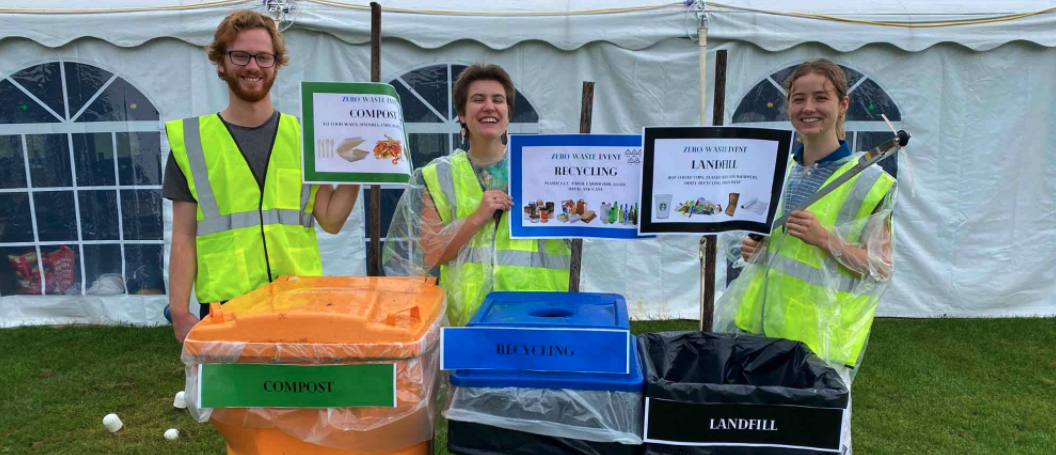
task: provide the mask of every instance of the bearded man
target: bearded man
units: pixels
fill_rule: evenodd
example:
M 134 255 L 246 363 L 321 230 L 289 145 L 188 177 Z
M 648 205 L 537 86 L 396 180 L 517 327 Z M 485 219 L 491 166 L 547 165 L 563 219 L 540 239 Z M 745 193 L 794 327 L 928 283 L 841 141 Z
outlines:
M 251 10 L 234 11 L 221 21 L 207 50 L 210 61 L 216 64 L 218 77 L 228 83 L 229 103 L 220 113 L 166 122 L 166 130 L 171 150 L 163 185 L 163 196 L 173 201 L 172 245 L 169 262 L 170 295 L 169 305 L 176 338 L 182 343 L 190 330 L 200 319 L 187 308 L 192 284 L 199 302 L 201 318 L 208 314 L 208 303 L 223 302 L 258 288 L 282 275 L 322 275 L 322 269 L 314 222 L 328 233 L 338 234 L 354 206 L 360 189 L 358 185 L 304 185 L 301 169 L 300 126 L 296 117 L 278 112 L 272 107 L 270 90 L 280 67 L 288 63 L 287 49 L 273 19 Z

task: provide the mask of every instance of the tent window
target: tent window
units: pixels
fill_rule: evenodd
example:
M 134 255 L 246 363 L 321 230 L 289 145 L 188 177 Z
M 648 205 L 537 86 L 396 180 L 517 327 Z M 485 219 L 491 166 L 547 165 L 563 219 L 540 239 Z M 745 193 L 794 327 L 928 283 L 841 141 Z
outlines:
M 460 128 L 453 101 L 453 84 L 467 66 L 456 64 L 437 64 L 410 70 L 390 81 L 400 95 L 408 138 L 408 146 L 413 164 L 416 169 L 441 156 L 449 155 L 452 151 L 461 147 Z M 537 133 L 539 116 L 534 106 L 521 92 L 517 92 L 514 101 L 515 111 L 508 130 L 512 133 Z M 381 231 L 383 243 L 397 204 L 402 193 L 402 189 L 382 187 L 381 192 Z M 363 195 L 366 218 L 364 227 L 365 239 L 369 248 L 370 204 L 370 189 L 366 188 Z
M 127 81 L 106 70 L 78 62 L 51 62 L 23 69 L 0 80 L 0 186 L 0 295 L 109 295 L 129 293 L 163 294 L 163 228 L 161 191 L 161 147 L 159 113 L 146 96 Z

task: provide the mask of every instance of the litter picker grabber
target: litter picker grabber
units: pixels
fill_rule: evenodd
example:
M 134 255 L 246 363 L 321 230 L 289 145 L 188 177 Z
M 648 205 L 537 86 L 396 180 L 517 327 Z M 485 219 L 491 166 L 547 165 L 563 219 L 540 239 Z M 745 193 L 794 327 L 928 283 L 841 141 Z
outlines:
M 893 156 L 902 148 L 908 144 L 910 136 L 906 131 L 900 129 L 895 137 L 867 151 L 861 156 L 853 168 L 820 189 L 812 196 L 794 210 L 804 210 L 836 189 L 872 165 L 888 157 Z M 789 215 L 783 215 L 774 222 L 772 230 L 785 225 Z M 757 241 L 761 240 L 764 236 L 757 234 L 750 234 L 749 237 Z

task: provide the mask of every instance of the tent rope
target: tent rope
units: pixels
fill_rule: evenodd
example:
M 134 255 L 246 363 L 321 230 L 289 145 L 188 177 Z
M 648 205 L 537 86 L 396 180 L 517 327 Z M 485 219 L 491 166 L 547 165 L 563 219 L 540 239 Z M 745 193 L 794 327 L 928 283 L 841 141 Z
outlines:
M 564 16 L 578 16 L 610 14 L 654 10 L 676 6 L 685 7 L 686 3 L 680 2 L 632 7 L 568 11 L 530 12 L 483 12 L 397 8 L 385 8 L 385 12 L 431 15 L 461 16 L 502 17 Z M 20 8 L 0 8 L 0 14 L 85 14 L 138 12 L 176 10 L 187 10 L 232 5 L 242 3 L 258 3 L 252 0 L 217 0 L 212 2 L 190 5 L 177 5 L 150 7 L 92 8 L 84 9 L 42 9 Z M 333 0 L 301 0 L 306 2 L 338 7 L 369 10 L 370 5 L 356 4 Z
M 177 5 L 146 7 L 127 7 L 103 8 L 68 9 L 12 8 L 4 8 L 0 7 L 0 14 L 88 14 L 111 13 L 144 12 L 152 11 L 183 10 L 201 9 L 245 3 L 254 2 L 253 0 L 214 0 L 216 1 L 191 5 Z
M 549 16 L 579 16 L 609 14 L 654 10 L 677 6 L 685 8 L 687 3 L 681 2 L 676 2 L 632 7 L 599 9 L 587 10 L 561 11 L 535 12 L 484 12 L 441 10 L 414 9 L 393 7 L 385 7 L 383 12 L 388 13 L 394 12 L 399 13 L 431 15 L 462 16 L 495 17 L 526 17 Z M 302 0 L 307 2 L 339 7 L 355 9 L 370 9 L 369 5 L 356 4 L 333 0 Z
M 949 21 L 882 21 L 858 19 L 820 14 L 793 12 L 784 12 L 747 8 L 727 5 L 718 3 L 706 2 L 706 7 L 717 7 L 731 10 L 794 17 L 850 23 L 891 27 L 914 28 L 928 28 L 973 25 L 1010 21 L 1056 11 L 1056 6 L 1036 11 L 1023 13 L 1011 14 L 1000 16 Z

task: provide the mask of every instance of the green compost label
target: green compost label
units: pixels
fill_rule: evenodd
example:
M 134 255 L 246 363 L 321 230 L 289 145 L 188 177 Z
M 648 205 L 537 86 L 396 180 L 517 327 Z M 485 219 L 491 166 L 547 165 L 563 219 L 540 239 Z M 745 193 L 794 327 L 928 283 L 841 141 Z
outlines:
M 199 366 L 199 403 L 202 408 L 237 408 L 260 407 L 291 408 L 354 407 L 396 407 L 395 363 L 374 364 L 326 365 L 244 364 L 204 364 Z

